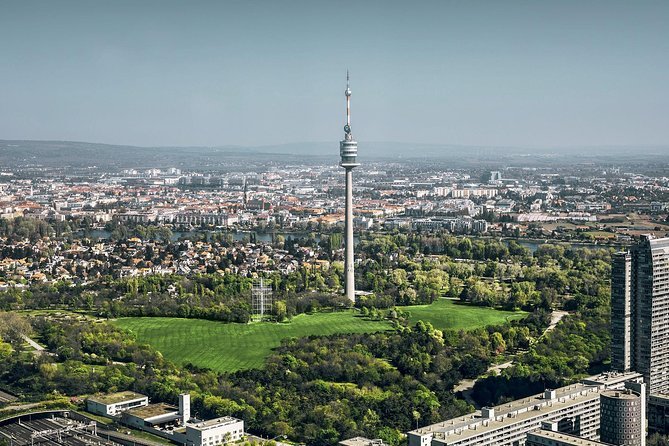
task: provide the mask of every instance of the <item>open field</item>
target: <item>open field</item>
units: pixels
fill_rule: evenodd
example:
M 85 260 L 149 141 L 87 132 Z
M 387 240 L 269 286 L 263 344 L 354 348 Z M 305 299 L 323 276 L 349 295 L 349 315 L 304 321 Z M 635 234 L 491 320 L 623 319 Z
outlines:
M 250 324 L 235 324 L 204 320 L 172 318 L 120 318 L 113 323 L 134 333 L 140 341 L 148 343 L 161 352 L 166 358 L 179 364 L 191 362 L 196 365 L 226 372 L 252 368 L 261 368 L 272 349 L 280 345 L 281 339 L 314 335 L 326 335 L 340 333 L 360 333 L 381 331 L 391 329 L 390 323 L 383 321 L 371 321 L 354 316 L 352 311 L 297 316 L 290 323 L 280 324 L 266 322 Z M 503 322 L 510 318 L 522 318 L 526 313 L 499 311 L 488 308 L 459 305 L 447 299 L 441 299 L 431 305 L 403 307 L 411 313 L 412 324 L 421 319 L 432 323 L 437 329 L 469 329 Z
M 122 318 L 113 322 L 118 326 L 131 330 L 140 341 L 148 343 L 162 353 L 166 358 L 179 364 L 191 362 L 196 365 L 219 371 L 232 371 L 263 367 L 265 358 L 269 355 L 272 349 L 280 345 L 281 339 L 314 335 L 326 335 L 340 333 L 361 333 L 387 330 L 392 327 L 388 322 L 367 320 L 354 316 L 351 311 L 331 313 L 320 313 L 312 315 L 297 315 L 290 323 L 280 324 L 267 322 L 248 324 L 237 324 L 195 319 L 163 318 Z
M 420 320 L 430 322 L 436 329 L 469 329 L 491 325 L 499 324 L 512 319 L 520 319 L 528 313 L 521 311 L 501 311 L 490 308 L 473 306 L 461 304 L 449 299 L 439 299 L 430 305 L 420 305 L 401 307 L 410 313 L 410 320 L 412 324 Z

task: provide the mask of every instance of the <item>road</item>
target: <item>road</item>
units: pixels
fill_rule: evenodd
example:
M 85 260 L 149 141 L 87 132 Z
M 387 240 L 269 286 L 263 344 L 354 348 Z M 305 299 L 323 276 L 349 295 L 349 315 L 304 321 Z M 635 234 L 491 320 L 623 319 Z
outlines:
M 10 411 L 8 410 L 16 411 L 20 411 L 32 409 L 37 407 L 43 404 L 43 402 L 35 402 L 37 403 L 16 404 L 12 404 L 7 406 L 3 408 L 3 411 Z
M 0 390 L 0 403 L 10 403 L 16 401 L 17 401 L 18 398 L 13 395 L 7 393 Z

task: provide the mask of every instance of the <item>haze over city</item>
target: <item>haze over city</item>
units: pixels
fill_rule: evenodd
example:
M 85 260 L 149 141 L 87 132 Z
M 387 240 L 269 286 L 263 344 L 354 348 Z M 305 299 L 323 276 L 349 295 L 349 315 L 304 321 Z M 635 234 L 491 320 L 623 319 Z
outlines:
M 665 84 L 669 74 L 668 3 L 663 1 L 541 1 L 494 2 L 490 1 L 339 1 L 201 1 L 197 3 L 169 1 L 114 1 L 4 2 L 0 16 L 1 85 L 0 137 L 4 139 L 67 140 L 150 146 L 249 146 L 338 140 L 342 131 L 341 97 L 346 69 L 352 70 L 353 128 L 358 141 L 537 147 L 608 145 L 669 145 L 669 91 Z
M 220 0 L 0 1 L 0 446 L 669 446 L 669 127 L 665 123 L 669 110 L 669 2 L 552 0 L 392 1 Z

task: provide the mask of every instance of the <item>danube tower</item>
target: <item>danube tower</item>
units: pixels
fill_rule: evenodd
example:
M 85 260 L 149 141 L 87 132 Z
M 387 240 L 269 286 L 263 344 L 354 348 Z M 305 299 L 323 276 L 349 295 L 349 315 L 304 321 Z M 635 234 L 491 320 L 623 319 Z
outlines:
M 350 110 L 350 103 L 351 91 L 349 85 L 349 77 L 347 71 L 347 87 L 345 91 L 347 110 L 347 122 L 344 127 L 345 133 L 345 137 L 340 143 L 340 153 L 341 159 L 340 166 L 345 168 L 346 182 L 345 226 L 345 293 L 347 298 L 354 302 L 355 298 L 354 269 L 354 249 L 353 226 L 352 181 L 352 169 L 360 165 L 356 162 L 357 154 L 357 142 L 353 139 L 351 131 Z

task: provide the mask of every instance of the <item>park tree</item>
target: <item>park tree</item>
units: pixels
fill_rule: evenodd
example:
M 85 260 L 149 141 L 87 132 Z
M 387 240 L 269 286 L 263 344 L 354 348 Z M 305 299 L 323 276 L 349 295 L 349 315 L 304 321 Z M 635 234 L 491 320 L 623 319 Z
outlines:
M 277 321 L 278 322 L 282 322 L 286 319 L 287 315 L 287 307 L 285 302 L 280 300 L 274 302 L 274 304 L 273 308 L 275 317 Z
M 3 342 L 3 340 L 0 336 L 0 363 L 4 362 L 4 361 L 10 357 L 13 351 L 12 347 L 9 343 Z
M 19 350 L 24 341 L 24 336 L 30 335 L 31 329 L 30 323 L 22 316 L 16 313 L 10 312 L 0 312 L 0 337 L 10 343 L 15 350 Z
M 669 437 L 657 433 L 653 433 L 655 434 L 650 435 L 647 440 L 647 446 L 669 446 Z
M 501 333 L 496 331 L 490 337 L 490 341 L 493 349 L 496 354 L 502 354 L 506 349 L 506 343 Z

